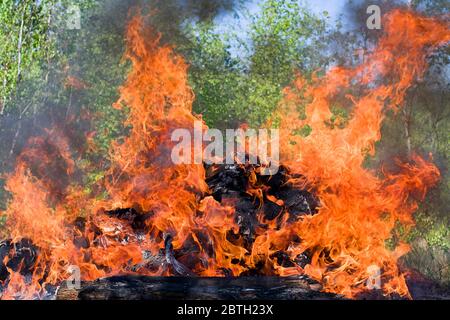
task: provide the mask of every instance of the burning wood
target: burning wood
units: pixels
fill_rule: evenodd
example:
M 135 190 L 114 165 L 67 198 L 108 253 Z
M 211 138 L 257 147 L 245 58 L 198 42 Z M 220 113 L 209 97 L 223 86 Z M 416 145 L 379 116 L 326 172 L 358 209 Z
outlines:
M 273 221 L 280 225 L 282 220 L 297 221 L 302 215 L 315 213 L 319 204 L 318 200 L 309 191 L 296 189 L 289 183 L 290 177 L 287 168 L 283 168 L 276 174 L 272 176 L 262 176 L 257 173 L 258 166 L 234 165 L 206 166 L 207 175 L 206 180 L 212 194 L 205 194 L 204 198 L 212 196 L 222 204 L 234 204 L 236 209 L 234 219 L 239 228 L 237 235 L 230 231 L 227 236 L 233 239 L 244 239 L 244 247 L 250 252 L 256 237 L 256 229 L 267 229 L 268 225 L 262 224 L 258 216 L 264 216 L 264 220 Z M 73 222 L 74 230 L 73 244 L 77 249 L 89 251 L 89 247 L 107 247 L 110 240 L 124 245 L 134 242 L 142 243 L 150 230 L 146 222 L 153 214 L 139 211 L 133 208 L 119 208 L 110 211 L 100 210 L 98 214 L 109 221 L 107 225 L 103 219 L 89 220 L 79 217 Z M 183 276 L 195 276 L 196 257 L 201 254 L 200 249 L 195 243 L 189 242 L 179 249 L 174 250 L 172 242 L 174 237 L 167 232 L 164 236 L 164 247 L 158 254 L 154 255 L 148 251 L 142 251 L 142 262 L 127 267 L 128 272 L 151 272 L 160 268 L 167 274 Z M 16 243 L 9 240 L 0 243 L 0 261 L 8 261 L 0 266 L 0 281 L 6 281 L 11 271 L 20 273 L 25 277 L 31 277 L 37 267 L 36 260 L 40 250 L 28 239 L 23 239 Z M 271 258 L 276 259 L 280 265 L 287 267 L 297 265 L 304 266 L 310 259 L 307 255 L 301 254 L 293 260 L 283 251 L 276 251 Z M 245 261 L 236 259 L 230 263 L 244 265 L 249 270 L 244 274 L 251 275 L 264 275 L 257 265 L 252 268 L 245 265 Z M 198 230 L 196 236 L 209 242 L 205 234 Z M 222 269 L 223 276 L 233 275 L 231 270 Z M 94 238 L 90 239 L 85 234 L 94 234 Z M 259 190 L 258 197 L 253 194 L 254 190 Z M 177 260 L 187 261 L 185 265 Z M 270 200 L 277 198 L 277 203 Z M 295 241 L 302 241 L 299 237 Z

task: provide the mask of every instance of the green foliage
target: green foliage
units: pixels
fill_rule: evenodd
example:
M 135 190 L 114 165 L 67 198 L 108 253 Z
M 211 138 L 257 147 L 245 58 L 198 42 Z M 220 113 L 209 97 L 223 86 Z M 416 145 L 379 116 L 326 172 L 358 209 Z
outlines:
M 283 87 L 289 84 L 296 70 L 304 73 L 308 73 L 319 67 L 313 53 L 318 52 L 322 46 L 317 41 L 317 37 L 325 31 L 325 21 L 314 14 L 306 7 L 302 6 L 297 0 L 266 0 L 261 5 L 261 14 L 255 17 L 252 17 L 253 23 L 251 27 L 251 37 L 253 44 L 253 53 L 251 57 L 251 72 L 267 79 Z
M 106 15 L 102 15 L 104 8 L 100 6 L 92 9 L 81 30 L 77 32 L 66 32 L 59 40 L 64 54 L 69 75 L 81 80 L 85 86 L 82 91 L 75 88 L 70 89 L 69 94 L 73 94 L 78 107 L 89 112 L 93 119 L 94 141 L 97 148 L 97 156 L 106 155 L 112 140 L 123 134 L 122 125 L 124 117 L 124 111 L 113 109 L 112 104 L 118 99 L 118 88 L 124 81 L 128 65 L 122 62 L 122 58 L 124 50 L 123 31 Z
M 439 282 L 446 285 L 450 285 L 450 224 L 448 220 L 444 221 L 440 218 L 434 217 L 427 213 L 421 212 L 416 215 L 416 227 L 409 232 L 404 234 L 404 238 L 412 247 L 411 252 L 404 257 L 404 263 L 409 267 L 417 270 L 426 276 Z
M 445 222 L 441 220 L 422 212 L 416 215 L 416 219 L 417 227 L 412 230 L 412 232 L 408 236 L 409 243 L 421 238 L 426 240 L 427 244 L 432 247 L 438 247 L 444 250 L 450 250 L 450 226 L 449 221 Z
M 7 104 L 11 97 L 15 92 L 18 83 L 22 77 L 31 77 L 39 72 L 39 64 L 44 58 L 52 55 L 49 37 L 49 25 L 48 21 L 51 16 L 50 6 L 55 5 L 56 1 L 44 1 L 38 2 L 31 0 L 18 1 L 10 0 L 5 0 L 0 3 L 0 55 L 1 59 L 0 72 L 0 103 L 1 115 L 7 110 Z
M 4 216 L 0 215 L 0 238 L 1 240 L 4 236 L 6 221 L 6 216 Z
M 312 129 L 309 125 L 305 125 L 297 130 L 297 131 L 292 134 L 297 135 L 304 137 L 306 137 L 310 135 L 312 131 Z
M 346 127 L 350 118 L 349 111 L 346 109 L 342 107 L 337 106 L 333 106 L 331 109 L 332 115 L 329 122 L 326 124 L 331 128 L 337 128 L 341 129 Z
M 218 34 L 212 32 L 213 25 L 209 23 L 195 25 L 191 31 L 191 42 L 189 46 L 183 50 L 191 65 L 189 74 L 191 84 L 196 95 L 196 99 L 194 103 L 194 111 L 203 115 L 208 124 L 213 125 L 222 124 L 229 124 L 237 116 L 236 112 L 239 108 L 236 105 L 240 86 L 244 83 L 244 78 L 240 71 L 237 60 L 232 58 L 230 52 L 230 46 L 225 43 Z
M 192 48 L 186 49 L 188 60 L 192 65 L 190 73 L 191 81 L 196 97 L 194 111 L 203 115 L 209 125 L 220 128 L 233 128 L 244 122 L 256 128 L 264 123 L 277 106 L 282 96 L 282 89 L 291 82 L 297 70 L 307 74 L 317 67 L 312 61 L 316 50 L 321 49 L 317 42 L 318 37 L 325 29 L 325 24 L 322 18 L 315 16 L 305 7 L 293 0 L 274 1 L 266 0 L 260 4 L 262 13 L 250 17 L 251 22 L 250 33 L 251 44 L 243 43 L 232 34 L 224 37 L 214 32 L 212 24 L 200 24 L 192 28 Z M 242 59 L 233 57 L 232 50 L 240 50 Z M 241 45 L 236 49 L 230 44 L 232 39 Z M 243 52 L 247 52 L 248 61 L 242 60 Z

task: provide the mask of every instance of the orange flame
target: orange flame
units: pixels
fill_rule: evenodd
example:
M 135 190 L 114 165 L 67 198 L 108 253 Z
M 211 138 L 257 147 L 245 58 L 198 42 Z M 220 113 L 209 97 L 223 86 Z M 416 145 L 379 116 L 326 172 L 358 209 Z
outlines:
M 291 169 L 303 173 L 307 180 L 296 182 L 307 184 L 316 191 L 322 205 L 317 216 L 306 218 L 297 228 L 303 240 L 300 250 L 313 250 L 313 262 L 304 270 L 307 274 L 324 282 L 326 290 L 353 296 L 362 290 L 369 275 L 367 271 L 372 264 L 382 269 L 383 288 L 386 293 L 396 292 L 407 296 L 408 290 L 397 266 L 398 258 L 408 251 L 407 245 L 401 244 L 392 251 L 386 248 L 386 242 L 390 237 L 396 221 L 412 223 L 411 215 L 417 206 L 417 202 L 411 195 L 418 193 L 422 199 L 427 189 L 435 185 L 439 178 L 439 172 L 436 167 L 417 156 L 413 156 L 412 163 L 402 165 L 403 171 L 396 175 L 385 174 L 385 178 L 380 178 L 376 172 L 364 168 L 363 163 L 367 155 L 374 155 L 374 144 L 381 139 L 381 126 L 386 108 L 397 109 L 401 107 L 407 90 L 415 79 L 422 76 L 425 70 L 427 53 L 450 40 L 449 27 L 431 18 L 420 17 L 410 12 L 395 10 L 385 17 L 385 33 L 365 63 L 355 68 L 336 67 L 329 71 L 323 79 L 315 79 L 310 86 L 299 77 L 291 88 L 286 89 L 284 103 L 280 110 L 283 145 L 280 149 L 284 152 L 282 159 Z M 327 123 L 332 115 L 330 104 L 335 95 L 349 89 L 355 81 L 365 86 L 364 93 L 359 96 L 347 95 L 353 106 L 353 112 L 347 127 L 331 129 Z M 306 119 L 301 121 L 296 107 L 305 99 L 311 102 L 306 105 Z M 306 139 L 294 134 L 294 130 L 306 125 L 313 129 Z M 380 80 L 392 79 L 391 84 L 385 84 Z

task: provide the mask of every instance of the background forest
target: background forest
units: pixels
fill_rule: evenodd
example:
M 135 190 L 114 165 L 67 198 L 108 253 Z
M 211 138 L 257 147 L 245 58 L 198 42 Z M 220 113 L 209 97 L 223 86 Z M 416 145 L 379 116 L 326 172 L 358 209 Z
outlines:
M 94 130 L 89 143 L 73 151 L 75 157 L 82 152 L 88 155 L 78 159 L 78 166 L 84 169 L 79 178 L 89 193 L 108 167 L 108 149 L 111 142 L 124 134 L 120 125 L 126 111 L 112 108 L 129 66 L 122 59 L 124 51 L 124 30 L 130 8 L 139 4 L 152 11 L 151 22 L 162 35 L 162 41 L 173 45 L 189 64 L 189 80 L 195 94 L 194 112 L 201 115 L 209 126 L 217 128 L 233 128 L 245 123 L 252 127 L 259 127 L 269 118 L 281 99 L 283 90 L 299 72 L 308 79 L 314 73 L 321 74 L 333 65 L 354 65 L 360 63 L 376 42 L 382 31 L 366 29 L 366 9 L 369 4 L 379 4 L 384 12 L 395 6 L 408 6 L 427 15 L 449 14 L 450 4 L 444 0 L 388 1 L 349 1 L 345 6 L 346 15 L 334 20 L 327 12 L 320 13 L 298 0 L 262 0 L 255 3 L 259 10 L 248 10 L 248 1 L 210 0 L 96 0 L 2 0 L 0 5 L 0 170 L 2 177 L 14 167 L 14 161 L 29 138 L 58 123 L 76 139 L 84 140 L 83 132 Z M 367 167 L 389 166 L 394 154 L 406 159 L 414 152 L 425 155 L 431 153 L 442 174 L 440 185 L 429 194 L 416 214 L 417 227 L 410 231 L 399 225 L 391 239 L 393 243 L 402 240 L 409 242 L 413 249 L 404 259 L 405 265 L 416 269 L 433 279 L 450 285 L 450 173 L 450 129 L 449 46 L 430 56 L 428 73 L 412 87 L 401 112 L 389 113 L 384 125 L 376 156 L 367 159 Z M 332 126 L 344 126 L 353 111 L 337 100 Z M 81 9 L 81 29 L 67 28 L 68 8 L 75 4 Z M 0 207 L 4 210 L 9 196 L 0 184 Z M 298 134 L 308 136 L 310 128 L 304 127 Z M 0 236 L 4 219 L 0 216 Z

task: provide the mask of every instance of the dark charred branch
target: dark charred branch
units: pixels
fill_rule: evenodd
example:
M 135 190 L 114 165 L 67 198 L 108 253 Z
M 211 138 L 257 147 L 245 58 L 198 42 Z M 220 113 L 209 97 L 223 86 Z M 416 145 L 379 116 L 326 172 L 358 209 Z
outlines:
M 273 277 L 212 278 L 172 277 L 121 276 L 116 276 L 82 284 L 80 289 L 68 288 L 64 286 L 58 290 L 57 299 L 94 300 L 175 300 L 179 299 L 194 300 L 265 300 L 269 299 L 282 300 L 306 300 L 343 299 L 341 296 L 320 292 L 320 285 L 304 277 L 291 277 L 287 278 Z

